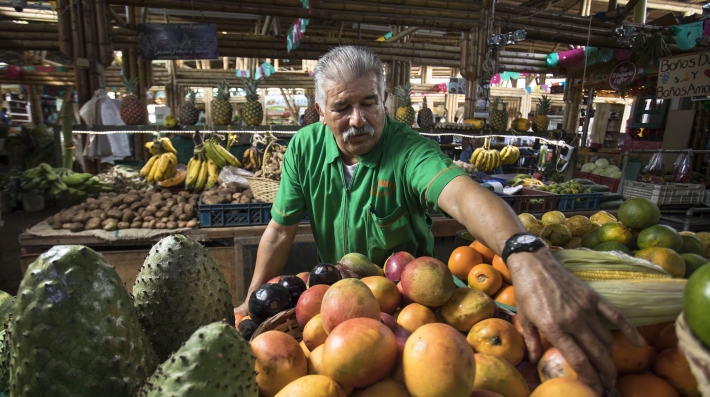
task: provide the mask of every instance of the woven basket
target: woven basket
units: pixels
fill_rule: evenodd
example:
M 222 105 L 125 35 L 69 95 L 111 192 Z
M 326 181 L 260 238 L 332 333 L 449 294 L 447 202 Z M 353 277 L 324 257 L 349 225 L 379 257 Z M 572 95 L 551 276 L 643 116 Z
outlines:
M 297 323 L 295 308 L 292 308 L 281 312 L 262 322 L 253 334 L 251 340 L 253 340 L 259 335 L 268 331 L 277 331 L 284 332 L 292 336 L 299 342 L 302 340 L 303 328 Z
M 246 177 L 247 181 L 255 199 L 262 202 L 269 203 L 273 203 L 279 188 L 280 182 L 272 179 L 260 177 Z M 270 150 L 275 141 L 273 139 L 266 148 L 264 152 L 264 158 Z M 263 171 L 267 161 L 262 161 L 262 173 Z
M 693 335 L 692 331 L 685 321 L 684 313 L 681 313 L 677 319 L 675 325 L 676 332 L 678 339 L 678 347 L 685 355 L 689 362 L 691 371 L 697 380 L 699 390 L 702 396 L 710 396 L 710 351 L 704 347 L 703 343 Z

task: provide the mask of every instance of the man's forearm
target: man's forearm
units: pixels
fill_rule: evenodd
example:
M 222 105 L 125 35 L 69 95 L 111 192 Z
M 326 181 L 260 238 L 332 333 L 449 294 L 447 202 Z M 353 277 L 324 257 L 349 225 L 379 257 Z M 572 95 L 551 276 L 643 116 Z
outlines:
M 258 248 L 254 273 L 252 279 L 247 296 L 247 300 L 249 295 L 260 286 L 281 273 L 286 262 L 292 244 L 296 234 L 297 225 L 289 226 L 281 226 L 271 221 L 264 232 L 260 241 Z

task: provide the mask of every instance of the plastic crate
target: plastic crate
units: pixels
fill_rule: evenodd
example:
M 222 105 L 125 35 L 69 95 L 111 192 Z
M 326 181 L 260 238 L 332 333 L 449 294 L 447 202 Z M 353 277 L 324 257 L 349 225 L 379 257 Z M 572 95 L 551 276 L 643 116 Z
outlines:
M 513 209 L 516 213 L 545 212 L 553 211 L 557 210 L 560 195 L 526 188 L 523 188 L 519 195 L 505 195 L 496 193 L 499 197 L 503 198 Z
M 618 179 L 613 178 L 604 176 L 598 176 L 599 180 L 598 184 L 608 186 L 610 190 L 609 191 L 613 193 L 614 193 L 618 192 L 619 184 L 620 180 Z
M 271 219 L 270 211 L 272 207 L 272 203 L 255 203 L 233 204 L 218 204 L 208 205 L 202 203 L 201 196 L 198 205 L 199 220 L 201 227 L 217 227 L 267 225 Z M 309 223 L 309 218 L 307 212 L 299 223 Z
M 591 210 L 600 208 L 600 202 L 602 195 L 601 193 L 584 193 L 582 194 L 575 194 L 559 195 L 559 201 L 556 209 L 561 212 L 568 211 Z
M 703 203 L 705 198 L 705 186 L 696 184 L 672 183 L 654 184 L 627 180 L 624 184 L 623 195 L 624 199 L 639 197 L 644 197 L 659 205 L 675 205 L 684 204 L 691 205 Z

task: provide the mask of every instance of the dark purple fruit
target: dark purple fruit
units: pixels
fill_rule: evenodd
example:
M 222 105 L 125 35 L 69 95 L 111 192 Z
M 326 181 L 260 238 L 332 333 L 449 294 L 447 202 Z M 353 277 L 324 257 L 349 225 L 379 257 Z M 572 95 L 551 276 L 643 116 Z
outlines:
M 341 280 L 342 276 L 339 270 L 334 265 L 330 264 L 320 264 L 315 267 L 312 270 L 309 277 L 308 286 L 309 288 L 315 285 L 322 284 L 328 285 L 332 285 L 336 282 Z
M 265 320 L 286 309 L 290 308 L 291 304 L 291 295 L 288 289 L 281 285 L 277 284 L 264 284 L 252 293 L 249 299 L 248 309 L 251 314 L 253 319 L 260 319 Z
M 254 333 L 257 329 L 259 325 L 254 321 L 249 319 L 239 322 L 237 329 L 246 340 L 249 341 Z
M 284 286 L 290 292 L 291 298 L 291 307 L 295 307 L 301 294 L 307 289 L 305 282 L 299 277 L 295 275 L 288 275 L 282 277 L 278 283 L 280 285 Z

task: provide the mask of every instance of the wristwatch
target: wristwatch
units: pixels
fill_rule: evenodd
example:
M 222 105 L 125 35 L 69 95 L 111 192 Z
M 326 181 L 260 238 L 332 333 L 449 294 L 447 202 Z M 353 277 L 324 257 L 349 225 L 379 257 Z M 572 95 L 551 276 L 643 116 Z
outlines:
M 505 263 L 511 254 L 518 252 L 533 252 L 545 246 L 544 242 L 538 237 L 528 233 L 520 233 L 512 235 L 506 242 L 502 254 L 502 259 Z

